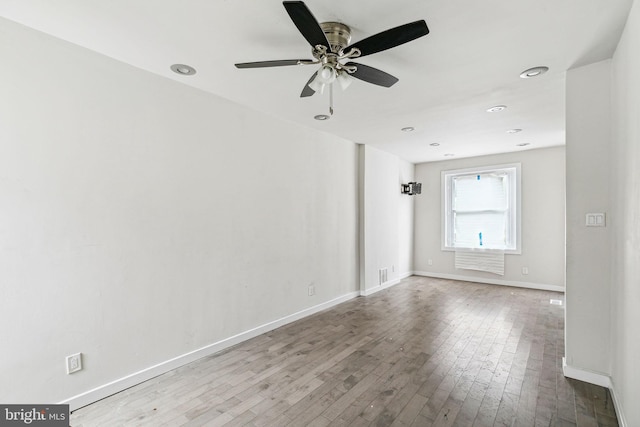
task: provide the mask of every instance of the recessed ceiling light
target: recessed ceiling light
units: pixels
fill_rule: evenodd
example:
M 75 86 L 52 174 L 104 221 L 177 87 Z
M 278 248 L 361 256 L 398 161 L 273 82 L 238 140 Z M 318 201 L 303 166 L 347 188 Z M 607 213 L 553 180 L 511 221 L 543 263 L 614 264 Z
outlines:
M 522 147 L 530 145 L 530 143 L 519 143 L 521 144 L 516 144 L 516 146 Z
M 329 115 L 323 114 L 318 114 L 320 115 L 315 115 L 314 118 L 315 120 L 324 121 L 329 119 L 330 117 Z
M 522 129 L 514 128 L 516 129 L 510 129 L 506 131 L 506 133 L 513 134 L 518 133 L 522 131 Z
M 405 127 L 401 129 L 404 132 L 411 132 L 415 130 L 415 128 L 413 127 Z
M 441 146 L 440 145 L 439 143 L 434 143 L 436 142 L 428 144 L 431 146 L 435 146 L 433 147 L 437 146 Z
M 508 107 L 504 105 L 497 105 L 487 109 L 487 112 L 492 113 L 496 112 L 500 112 L 506 109 Z
M 451 153 L 447 153 L 443 155 L 446 157 L 451 157 L 455 155 Z
M 174 64 L 170 66 L 171 70 L 178 74 L 183 75 L 192 75 L 196 74 L 196 70 L 192 67 L 188 65 L 182 64 Z
M 549 68 L 545 66 L 537 66 L 539 67 L 534 67 L 526 70 L 521 73 L 520 76 L 522 78 L 531 78 L 539 76 L 545 73 L 549 70 Z

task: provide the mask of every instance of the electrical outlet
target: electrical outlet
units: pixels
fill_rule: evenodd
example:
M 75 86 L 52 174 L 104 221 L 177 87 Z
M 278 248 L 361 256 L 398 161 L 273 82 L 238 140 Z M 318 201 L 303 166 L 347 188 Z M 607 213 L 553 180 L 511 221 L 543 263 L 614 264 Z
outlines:
M 66 366 L 67 374 L 69 374 L 82 370 L 82 353 L 77 353 L 66 357 Z
M 428 264 L 429 266 L 433 265 L 433 263 L 432 259 L 428 259 Z
M 522 274 L 524 275 L 528 275 L 529 273 L 528 267 L 522 267 Z
M 312 284 L 308 286 L 308 296 L 312 296 L 315 295 L 315 286 Z

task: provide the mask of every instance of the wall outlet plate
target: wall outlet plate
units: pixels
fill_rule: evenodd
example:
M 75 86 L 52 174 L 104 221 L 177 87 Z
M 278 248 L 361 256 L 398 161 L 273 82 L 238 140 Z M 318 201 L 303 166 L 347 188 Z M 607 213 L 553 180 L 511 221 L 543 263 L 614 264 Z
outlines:
M 66 366 L 67 374 L 69 374 L 82 370 L 82 353 L 77 353 L 66 357 Z

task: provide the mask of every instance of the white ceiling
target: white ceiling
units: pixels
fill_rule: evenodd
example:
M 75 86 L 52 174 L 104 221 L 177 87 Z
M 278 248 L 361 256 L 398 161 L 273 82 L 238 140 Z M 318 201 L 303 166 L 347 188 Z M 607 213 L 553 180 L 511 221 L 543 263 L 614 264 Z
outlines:
M 335 115 L 325 123 L 314 120 L 313 115 L 328 113 L 328 93 L 302 99 L 298 95 L 315 69 L 304 66 L 236 70 L 233 63 L 278 59 L 311 58 L 309 46 L 293 24 L 280 1 L 250 0 L 55 0 L 0 0 L 1 16 L 154 73 L 212 93 L 278 117 L 388 151 L 414 163 L 443 160 L 445 152 L 464 157 L 560 145 L 564 144 L 564 78 L 566 69 L 612 57 L 633 0 L 395 0 L 309 0 L 305 2 L 319 22 L 340 21 L 352 27 L 352 42 L 399 25 L 425 18 L 431 32 L 427 36 L 395 48 L 363 58 L 357 61 L 383 70 L 401 79 L 393 88 L 383 88 L 357 80 L 345 92 L 335 91 Z M 551 71 L 536 79 L 520 79 L 519 72 L 537 65 L 547 65 Z M 168 69 L 174 63 L 188 64 L 198 69 L 195 76 L 179 76 Z M 509 106 L 505 112 L 488 114 L 486 109 L 499 103 Z M 506 134 L 510 128 L 523 128 L 520 134 Z M 416 128 L 412 133 L 399 131 L 405 125 Z

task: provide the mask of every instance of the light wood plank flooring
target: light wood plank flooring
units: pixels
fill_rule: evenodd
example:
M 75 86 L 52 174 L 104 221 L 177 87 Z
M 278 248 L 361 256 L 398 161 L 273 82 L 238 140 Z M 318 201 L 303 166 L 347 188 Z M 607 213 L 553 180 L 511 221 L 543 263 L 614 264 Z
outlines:
M 213 356 L 202 359 L 76 411 L 70 417 L 73 426 L 304 426 L 618 426 L 608 390 L 562 377 L 561 367 L 564 345 L 563 306 L 551 305 L 550 299 L 564 300 L 564 295 L 559 293 L 427 278 L 414 276 L 391 288 L 368 297 L 358 298 L 255 338 Z

